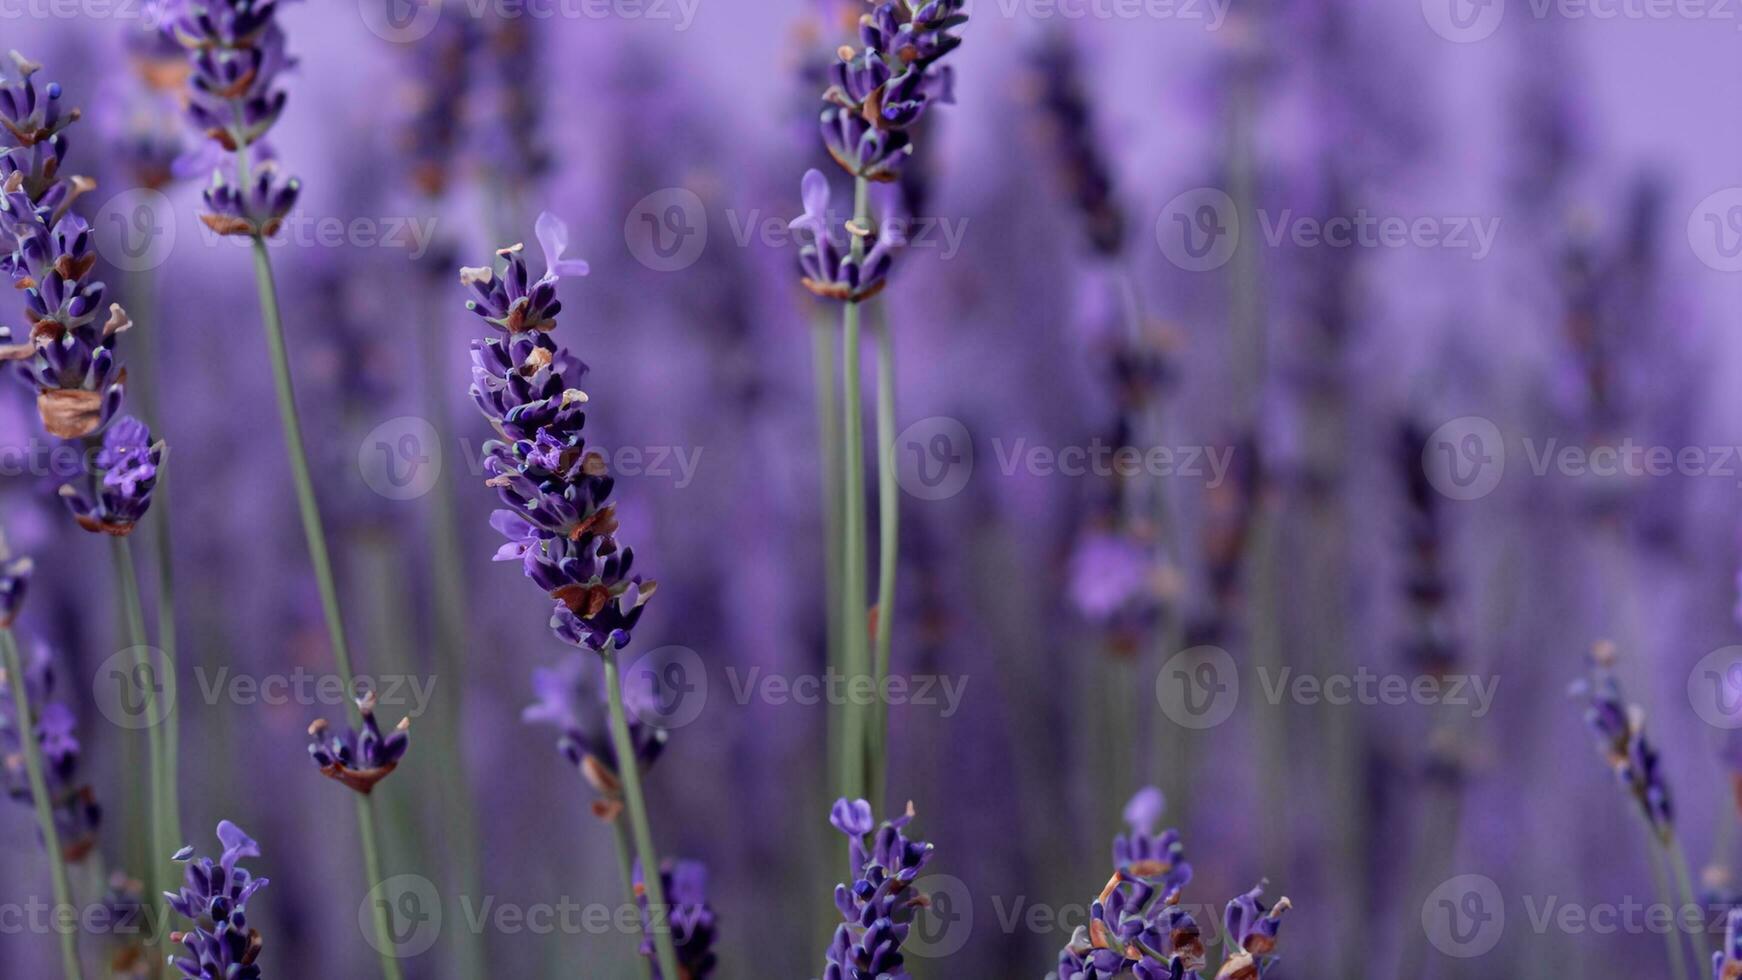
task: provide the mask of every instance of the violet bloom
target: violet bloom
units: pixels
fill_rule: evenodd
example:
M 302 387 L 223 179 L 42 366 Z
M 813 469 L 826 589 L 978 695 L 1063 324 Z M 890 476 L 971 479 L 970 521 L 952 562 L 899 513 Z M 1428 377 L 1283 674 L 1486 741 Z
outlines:
M 76 484 L 64 484 L 59 490 L 79 525 L 88 531 L 120 536 L 127 536 L 148 510 L 162 460 L 164 445 L 161 441 L 152 443 L 150 429 L 134 416 L 124 416 L 105 434 L 102 448 L 95 454 L 95 495 Z
M 47 646 L 37 643 L 24 667 L 24 693 L 35 714 L 33 734 L 43 760 L 43 773 L 64 860 L 72 864 L 84 860 L 95 848 L 103 812 L 90 786 L 81 779 L 82 748 L 76 736 L 76 719 L 68 705 L 51 699 L 56 679 L 53 655 Z M 34 803 L 21 751 L 24 727 L 18 718 L 10 685 L 14 680 L 0 670 L 0 786 L 9 797 L 29 808 Z
M 823 97 L 827 106 L 819 120 L 827 149 L 835 161 L 856 177 L 883 182 L 895 180 L 905 159 L 913 153 L 911 131 L 932 103 L 953 103 L 951 70 L 937 63 L 962 41 L 949 32 L 967 23 L 964 0 L 881 0 L 860 21 L 862 51 L 843 45 Z
M 242 858 L 260 856 L 258 844 L 227 819 L 217 826 L 217 835 L 224 847 L 219 862 L 206 858 L 191 860 L 193 849 L 187 846 L 175 855 L 175 860 L 186 864 L 185 883 L 178 893 L 164 893 L 171 909 L 194 922 L 192 931 L 171 933 L 170 940 L 185 946 L 187 954 L 169 957 L 169 964 L 191 979 L 218 978 L 225 980 L 259 980 L 263 973 L 255 964 L 264 944 L 259 932 L 247 924 L 246 905 L 253 895 L 270 882 L 265 878 L 255 878 L 238 864 Z
M 1742 980 L 1742 909 L 1733 909 L 1728 913 L 1724 943 L 1720 950 L 1713 954 L 1713 980 Z
M 1619 784 L 1639 808 L 1641 814 L 1659 837 L 1667 840 L 1673 833 L 1673 809 L 1656 750 L 1645 735 L 1643 711 L 1636 705 L 1626 703 L 1613 669 L 1615 654 L 1612 645 L 1605 643 L 1597 646 L 1590 656 L 1590 676 L 1574 683 L 1569 691 L 1573 696 L 1588 701 L 1584 715 L 1587 726 L 1595 736 L 1598 749 L 1613 770 Z
M 623 811 L 622 787 L 619 779 L 617 754 L 609 731 L 608 704 L 597 666 L 579 657 L 565 657 L 553 668 L 533 671 L 533 687 L 539 701 L 523 710 L 523 722 L 554 725 L 559 731 L 558 749 L 577 767 L 600 797 L 592 806 L 595 816 L 604 821 L 614 821 Z M 641 720 L 642 714 L 631 705 L 628 722 L 639 772 L 645 773 L 663 752 L 668 732 Z
M 1102 152 L 1095 133 L 1092 103 L 1083 81 L 1078 54 L 1069 34 L 1061 30 L 1049 31 L 1030 56 L 1034 77 L 1034 102 L 1043 126 L 1042 139 L 1055 155 L 1058 183 L 1078 212 L 1093 250 L 1104 257 L 1116 257 L 1123 249 L 1127 217 L 1116 198 L 1110 163 Z
M 1094 530 L 1086 532 L 1076 545 L 1068 565 L 1068 590 L 1072 603 L 1082 618 L 1108 632 L 1116 652 L 1134 653 L 1142 637 L 1164 614 L 1173 585 L 1167 567 L 1159 561 L 1155 546 L 1142 532 Z
M 843 919 L 828 948 L 824 980 L 907 980 L 901 949 L 917 911 L 929 902 L 912 884 L 933 856 L 933 845 L 907 837 L 902 831 L 915 815 L 911 802 L 903 815 L 876 825 L 868 801 L 839 799 L 831 808 L 830 823 L 849 838 L 852 881 L 836 886 L 835 904 Z
M 271 161 L 249 169 L 248 162 L 282 113 L 288 97 L 278 83 L 280 74 L 295 62 L 288 54 L 285 36 L 276 20 L 277 0 L 188 0 L 176 9 L 165 27 L 166 34 L 186 48 L 192 71 L 189 87 L 188 114 L 193 123 L 233 157 L 233 167 L 214 169 L 205 199 L 209 212 L 200 217 L 218 234 L 264 237 L 274 234 L 295 202 L 301 187 L 296 178 L 282 179 Z
M 892 261 L 891 247 L 901 243 L 891 238 L 880 238 L 874 230 L 861 228 L 850 222 L 845 225 L 846 233 L 866 239 L 861 258 L 854 258 L 852 249 L 834 241 L 830 210 L 831 193 L 827 178 L 821 171 L 810 169 L 803 177 L 801 187 L 805 213 L 789 222 L 789 229 L 808 233 L 810 239 L 800 249 L 801 283 L 819 297 L 859 303 L 874 296 L 884 288 Z
M 318 719 L 308 727 L 311 742 L 307 751 L 323 774 L 364 795 L 370 794 L 376 784 L 393 772 L 409 747 L 410 717 L 402 718 L 391 734 L 384 734 L 375 718 L 376 694 L 372 690 L 356 700 L 362 719 L 361 731 L 349 726 L 335 733 L 325 719 Z
M 682 980 L 704 980 L 711 975 L 717 965 L 717 958 L 713 950 L 717 929 L 715 913 L 706 900 L 707 869 L 700 861 L 661 861 L 661 882 L 670 910 L 666 919 L 671 932 Z M 640 951 L 649 961 L 654 980 L 664 980 L 657 962 L 641 865 L 638 860 L 633 869 L 632 878 L 642 921 L 643 935 Z
M 1273 907 L 1266 907 L 1261 900 L 1262 888 L 1260 884 L 1241 896 L 1229 902 L 1224 912 L 1224 935 L 1234 945 L 1217 974 L 1217 980 L 1254 980 L 1264 975 L 1275 961 L 1274 953 L 1281 919 L 1291 908 L 1291 903 L 1285 896 Z
M 76 109 L 61 111 L 59 84 L 36 85 L 35 75 L 42 67 L 13 52 L 13 78 L 0 77 L 0 240 L 11 244 L 0 265 L 23 296 L 24 331 L 0 324 L 0 359 L 21 362 L 20 376 L 37 391 L 39 413 L 46 429 L 58 438 L 75 439 L 94 435 L 115 415 L 121 403 L 125 374 L 114 352 L 114 338 L 131 324 L 120 305 L 105 305 L 105 284 L 92 278 L 97 259 L 94 238 L 86 221 L 70 210 L 73 200 L 96 186 L 89 178 L 61 175 L 68 144 L 63 130 L 80 116 Z
M 657 585 L 634 571 L 634 549 L 619 546 L 614 508 L 608 499 L 614 485 L 602 456 L 588 448 L 584 435 L 586 395 L 578 386 L 588 368 L 549 336 L 561 307 L 555 288 L 561 275 L 585 275 L 586 263 L 562 257 L 569 240 L 566 225 L 546 213 L 537 222 L 548 271 L 532 282 L 520 244 L 499 251 L 507 266 L 500 274 L 490 267 L 462 269 L 461 279 L 474 293 L 467 307 L 504 335 L 473 342 L 473 399 L 503 438 L 484 445 L 487 481 L 508 509 L 495 512 L 490 522 L 509 542 L 496 555 L 497 560 L 512 560 L 555 601 L 550 626 L 564 642 L 596 651 L 624 647 Z
M 28 588 L 29 580 L 34 568 L 32 559 L 27 556 L 10 558 L 0 555 L 0 629 L 10 629 L 15 622 Z
M 446 191 L 451 178 L 465 113 L 463 107 L 472 84 L 472 57 L 483 37 L 476 19 L 444 9 L 430 37 L 411 47 L 412 67 L 404 79 L 409 85 L 411 109 L 402 134 L 412 183 L 423 194 L 436 198 Z

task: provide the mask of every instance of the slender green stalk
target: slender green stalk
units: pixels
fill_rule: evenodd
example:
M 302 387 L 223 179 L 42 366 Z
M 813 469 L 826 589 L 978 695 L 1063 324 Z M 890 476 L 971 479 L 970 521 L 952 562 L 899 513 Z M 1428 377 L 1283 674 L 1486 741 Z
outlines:
M 611 822 L 613 842 L 625 895 L 632 908 L 636 907 L 637 901 L 634 885 L 631 846 L 621 820 L 614 818 Z M 639 954 L 639 942 L 634 957 L 640 964 L 640 973 L 644 980 L 652 980 L 652 960 Z
M 276 287 L 264 239 L 256 235 L 252 242 L 257 287 L 270 357 L 279 412 L 302 523 L 324 615 L 338 670 L 348 692 L 357 691 L 325 533 L 310 473 L 284 337 Z M 356 806 L 368 888 L 373 888 L 382 881 L 375 823 L 369 797 L 356 793 Z M 393 950 L 392 932 L 387 909 L 380 903 L 373 903 L 377 950 L 381 951 L 382 971 L 387 980 L 401 980 L 401 971 Z M 362 722 L 360 710 L 351 702 L 350 712 L 354 724 Z
M 670 928 L 670 910 L 664 894 L 659 861 L 654 845 L 641 784 L 634 743 L 628 727 L 615 648 L 608 644 L 602 652 L 613 743 L 624 792 L 624 801 L 641 867 L 648 903 L 648 929 L 654 940 L 662 977 L 681 978 Z
M 894 354 L 887 316 L 875 315 L 877 393 L 876 400 L 876 428 L 878 447 L 880 557 L 874 674 L 879 694 L 875 702 L 875 722 L 871 736 L 872 768 L 871 797 L 875 813 L 881 813 L 887 789 L 888 751 L 888 702 L 882 695 L 883 682 L 891 670 L 894 611 L 898 560 L 900 491 L 897 481 L 896 456 Z
M 1672 867 L 1683 907 L 1701 908 L 1695 895 L 1685 851 L 1679 838 L 1672 834 L 1665 843 L 1665 850 Z M 1690 938 L 1695 954 L 1696 968 L 1711 961 L 1711 951 L 1706 932 L 1706 921 L 1702 910 L 1699 919 L 1699 926 L 1692 933 Z
M 168 822 L 174 787 L 168 782 L 164 730 L 169 717 L 165 704 L 173 704 L 174 664 L 166 658 L 161 665 L 151 663 L 152 648 L 147 645 L 142 599 L 129 536 L 112 537 L 112 552 L 126 620 L 127 641 L 134 654 L 135 683 L 150 682 L 144 690 L 149 767 L 149 797 L 147 807 L 148 837 L 151 851 L 144 865 L 148 883 L 156 883 L 148 899 L 161 915 L 164 905 L 161 893 L 173 879 L 170 857 L 181 845 L 171 836 Z
M 13 695 L 21 736 L 19 740 L 39 827 L 47 853 L 57 913 L 52 919 L 58 919 L 58 910 L 73 908 L 68 874 L 49 799 L 39 744 L 34 736 L 35 718 L 25 691 L 24 674 L 15 636 L 10 628 L 0 629 L 0 650 L 4 656 L 4 666 Z M 60 929 L 57 922 L 55 929 L 60 939 L 63 973 L 66 980 L 82 980 L 83 975 L 78 956 L 76 929 Z
M 842 618 L 844 662 L 848 694 L 844 710 L 846 726 L 843 788 L 846 798 L 864 798 L 868 788 L 868 727 L 865 706 L 857 704 L 855 680 L 870 673 L 866 576 L 867 536 L 864 508 L 864 445 L 862 392 L 861 303 L 843 303 L 842 449 L 844 465 L 843 500 L 843 533 Z M 861 230 L 869 227 L 869 182 L 859 178 L 855 191 L 855 223 Z M 851 250 L 854 257 L 862 257 L 864 249 L 863 235 L 853 235 Z
M 1660 905 L 1671 906 L 1670 892 L 1664 867 L 1667 852 L 1662 846 L 1662 842 L 1649 823 L 1642 820 L 1647 839 L 1647 848 L 1654 886 Z M 1679 926 L 1665 931 L 1664 936 L 1674 980 L 1688 980 L 1689 975 L 1684 947 L 1679 935 Z
M 821 481 L 823 500 L 825 564 L 824 577 L 827 630 L 827 663 L 832 671 L 844 671 L 842 623 L 842 535 L 843 505 L 842 492 L 843 474 L 839 441 L 840 429 L 835 381 L 834 323 L 820 317 L 812 328 L 813 370 L 815 383 Z M 844 726 L 838 712 L 830 712 L 829 718 L 830 758 L 845 758 Z M 846 785 L 837 788 L 844 794 Z

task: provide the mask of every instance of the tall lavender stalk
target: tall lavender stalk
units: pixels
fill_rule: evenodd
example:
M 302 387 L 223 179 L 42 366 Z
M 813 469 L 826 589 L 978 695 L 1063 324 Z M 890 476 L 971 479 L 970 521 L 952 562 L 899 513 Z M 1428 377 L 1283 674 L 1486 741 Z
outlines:
M 494 513 L 491 523 L 506 539 L 495 560 L 520 562 L 525 575 L 545 590 L 552 601 L 551 631 L 565 643 L 597 654 L 603 663 L 610 733 L 622 799 L 641 868 L 660 868 L 641 784 L 637 745 L 625 708 L 618 654 L 626 645 L 657 585 L 634 570 L 634 549 L 619 544 L 615 506 L 609 499 L 614 483 L 602 455 L 588 448 L 584 432 L 587 395 L 579 387 L 588 366 L 551 337 L 561 308 L 556 286 L 563 276 L 586 275 L 586 262 L 562 258 L 568 243 L 568 228 L 547 212 L 538 218 L 537 231 L 546 261 L 546 274 L 532 281 L 520 244 L 498 250 L 503 265 L 462 268 L 461 280 L 474 294 L 467 307 L 502 335 L 472 342 L 473 398 L 501 437 L 485 445 L 485 471 L 505 508 Z M 660 977 L 681 978 L 660 874 L 649 874 L 644 881 Z
M 26 675 L 12 627 L 20 609 L 32 568 L 29 558 L 13 558 L 0 543 L 0 656 L 4 674 L 0 679 L 11 692 L 19 755 L 23 758 L 29 789 L 50 869 L 56 908 L 72 908 L 72 899 L 66 863 L 45 777 L 42 748 L 38 735 L 38 713 L 33 710 L 27 691 Z M 58 929 L 63 973 L 66 980 L 83 980 L 77 948 L 77 932 L 71 929 Z
M 300 193 L 300 182 L 282 176 L 265 139 L 284 109 L 288 96 L 278 83 L 280 72 L 293 64 L 277 15 L 277 0 L 210 0 L 177 7 L 164 30 L 187 50 L 191 68 L 189 118 L 228 155 L 225 164 L 214 169 L 204 196 L 207 210 L 200 218 L 216 234 L 249 238 L 279 413 L 301 520 L 337 669 L 349 692 L 357 689 L 321 513 L 315 494 L 298 411 L 276 287 L 265 240 L 276 233 Z M 369 795 L 357 793 L 355 803 L 368 887 L 382 881 L 376 825 Z M 375 902 L 375 931 L 384 977 L 399 980 L 402 971 L 393 950 L 390 912 Z M 360 710 L 352 718 L 363 724 Z
M 880 534 L 877 614 L 873 622 L 868 615 L 865 579 L 869 545 L 862 505 L 865 478 L 862 385 L 862 304 L 884 288 L 896 240 L 880 237 L 871 212 L 870 184 L 895 181 L 914 149 L 912 133 L 930 104 L 953 102 L 951 70 L 937 63 L 962 42 L 950 32 L 967 21 L 961 0 L 882 0 L 860 19 L 861 50 L 844 45 L 830 69 L 820 126 L 828 154 L 854 178 L 853 218 L 844 226 L 848 236 L 844 249 L 836 239 L 827 178 L 814 169 L 806 173 L 802 187 L 805 213 L 791 225 L 810 234 L 800 254 L 804 285 L 816 295 L 842 303 L 842 428 L 843 488 L 841 616 L 844 672 L 850 677 L 870 676 L 878 684 L 888 671 L 891 657 L 899 522 L 899 491 L 893 470 L 895 385 L 892 344 L 880 328 L 876 348 Z M 846 711 L 842 776 L 843 793 L 851 799 L 866 794 L 881 803 L 887 746 L 887 709 L 880 698 L 870 711 L 849 704 Z

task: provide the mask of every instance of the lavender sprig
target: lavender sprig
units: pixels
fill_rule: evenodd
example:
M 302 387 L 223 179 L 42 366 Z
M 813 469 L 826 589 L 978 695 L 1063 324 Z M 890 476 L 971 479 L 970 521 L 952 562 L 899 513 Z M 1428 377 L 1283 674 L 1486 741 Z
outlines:
M 1645 822 L 1659 840 L 1666 843 L 1674 836 L 1673 808 L 1668 787 L 1660 767 L 1658 753 L 1645 734 L 1643 710 L 1626 702 L 1614 671 L 1615 653 L 1613 646 L 1605 643 L 1597 646 L 1591 654 L 1589 676 L 1574 683 L 1570 690 L 1571 695 L 1587 702 L 1584 714 L 1585 723 L 1595 737 L 1598 749 L 1613 771 L 1619 785 L 1634 803 Z
M 876 825 L 869 801 L 840 799 L 831 808 L 830 823 L 848 838 L 851 878 L 835 888 L 835 903 L 843 921 L 836 930 L 826 953 L 825 980 L 907 980 L 901 947 L 919 910 L 930 903 L 914 886 L 916 878 L 933 857 L 934 845 L 908 837 L 904 831 L 915 815 L 911 802 L 903 814 Z
M 707 869 L 702 863 L 695 861 L 665 861 L 659 875 L 664 892 L 671 902 L 668 918 L 680 971 L 678 980 L 706 980 L 717 966 L 717 957 L 713 950 L 717 929 L 716 915 L 706 899 Z M 655 954 L 655 938 L 650 917 L 642 866 L 637 863 L 632 874 L 643 925 L 642 955 L 651 959 Z M 664 975 L 656 969 L 653 974 L 654 980 L 664 980 Z
M 76 736 L 76 718 L 64 702 L 51 700 L 56 679 L 51 653 L 39 642 L 19 673 L 0 672 L 0 689 L 9 692 L 15 677 L 20 680 L 26 700 L 34 709 L 28 720 L 12 704 L 0 703 L 0 783 L 11 798 L 28 805 L 35 800 L 26 763 L 27 737 L 32 741 L 39 756 L 61 859 L 71 865 L 84 861 L 96 847 L 102 812 L 91 787 L 81 778 L 82 747 Z
M 578 658 L 566 657 L 553 668 L 534 670 L 532 683 L 539 701 L 523 710 L 522 721 L 554 725 L 561 733 L 556 745 L 563 756 L 582 773 L 599 798 L 593 805 L 593 814 L 604 822 L 615 822 L 623 811 L 623 787 L 615 746 L 611 738 L 607 698 L 589 664 Z M 631 710 L 629 723 L 636 767 L 645 773 L 662 754 L 669 732 L 642 719 L 651 713 Z
M 1712 955 L 1714 980 L 1742 980 L 1742 909 L 1732 909 L 1727 916 L 1725 936 L 1723 947 Z
M 121 537 L 129 535 L 150 506 L 164 450 L 163 441 L 152 442 L 150 430 L 145 423 L 131 416 L 123 416 L 104 436 L 102 448 L 95 456 L 94 493 L 70 484 L 61 486 L 60 492 L 78 524 L 86 530 Z
M 246 904 L 261 889 L 269 885 L 269 879 L 255 877 L 239 864 L 242 858 L 260 856 L 259 845 L 228 819 L 217 826 L 217 835 L 224 849 L 218 862 L 208 858 L 193 859 L 193 847 L 185 847 L 175 855 L 175 861 L 186 864 L 185 883 L 177 893 L 164 893 L 171 908 L 194 923 L 191 931 L 171 933 L 171 941 L 185 946 L 186 955 L 168 957 L 168 963 L 189 979 L 220 978 L 227 980 L 258 980 L 263 975 L 256 963 L 264 943 L 258 930 L 247 925 Z
M 402 718 L 391 734 L 384 734 L 374 714 L 378 696 L 372 690 L 355 700 L 362 720 L 359 727 L 347 727 L 335 732 L 325 719 L 318 719 L 307 728 L 311 743 L 308 748 L 311 758 L 324 775 L 363 795 L 369 795 L 376 785 L 395 770 L 409 747 L 410 717 Z

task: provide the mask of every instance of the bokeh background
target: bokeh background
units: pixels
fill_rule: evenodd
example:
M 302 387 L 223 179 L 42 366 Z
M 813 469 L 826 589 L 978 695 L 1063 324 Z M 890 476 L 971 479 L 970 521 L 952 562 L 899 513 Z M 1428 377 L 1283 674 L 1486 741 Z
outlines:
M 1723 708 L 1702 685 L 1732 665 L 1742 502 L 1736 325 L 1742 270 L 1742 13 L 1713 6 L 1287 0 L 1134 4 L 980 0 L 955 62 L 957 104 L 933 112 L 912 177 L 883 200 L 934 230 L 901 254 L 884 302 L 896 345 L 903 507 L 894 670 L 960 691 L 892 706 L 891 798 L 914 800 L 941 901 L 910 961 L 920 978 L 1042 976 L 1106 879 L 1121 806 L 1140 785 L 1162 786 L 1198 873 L 1186 899 L 1211 909 L 1263 878 L 1296 904 L 1284 927 L 1280 978 L 1664 976 L 1663 941 L 1637 916 L 1605 930 L 1545 914 L 1654 903 L 1646 840 L 1566 691 L 1604 638 L 1662 753 L 1681 839 L 1714 909 L 1726 902 L 1736 814 Z M 818 976 L 843 861 L 828 826 L 827 705 L 783 703 L 745 685 L 822 674 L 828 630 L 812 340 L 820 305 L 797 286 L 790 220 L 804 169 L 825 165 L 814 126 L 820 75 L 856 9 L 794 1 L 425 8 L 435 20 L 390 21 L 377 0 L 317 0 L 282 11 L 297 67 L 273 147 L 306 189 L 272 255 L 361 674 L 434 684 L 419 716 L 409 761 L 382 790 L 391 875 L 416 875 L 438 893 L 443 924 L 407 976 L 458 978 L 466 949 L 485 951 L 491 977 L 629 976 L 631 937 L 608 929 L 469 924 L 483 910 L 618 904 L 612 844 L 549 728 L 522 723 L 533 670 L 578 655 L 549 636 L 546 601 L 494 552 L 476 449 L 490 434 L 468 399 L 468 339 L 482 335 L 454 275 L 554 212 L 593 272 L 562 283 L 562 335 L 590 365 L 592 439 L 614 453 L 625 533 L 662 585 L 630 651 L 691 650 L 682 718 L 648 783 L 661 851 L 707 862 L 724 977 Z M 202 231 L 197 177 L 138 191 L 196 140 L 139 75 L 138 8 L 7 6 L 4 39 L 42 63 L 87 115 L 70 135 L 112 284 L 140 320 L 129 363 L 170 452 L 167 510 L 174 528 L 185 837 L 206 849 L 221 817 L 258 837 L 271 887 L 251 905 L 271 977 L 370 975 L 350 802 L 306 760 L 306 725 L 339 704 L 240 697 L 226 680 L 322 676 L 330 659 L 282 451 L 246 250 Z M 105 543 L 72 527 L 57 499 L 26 389 L 0 395 L 5 533 L 41 570 L 20 631 L 52 649 L 104 816 L 103 863 L 127 861 L 129 730 L 100 693 L 120 640 Z M 29 807 L 0 807 L 0 902 L 49 894 Z M 1177 468 L 1125 480 L 1045 464 L 1046 453 L 1125 444 L 1178 451 Z M 1277 684 L 1284 672 L 1318 683 L 1385 677 L 1493 697 L 1360 697 L 1345 705 Z M 0 976 L 52 976 L 54 938 L 16 928 L 0 934 Z M 1399 235 L 1337 239 L 1337 217 L 1390 223 Z M 1594 449 L 1625 446 L 1636 462 L 1608 475 Z M 1696 464 L 1644 467 L 1653 446 Z

